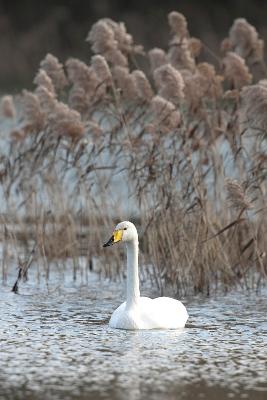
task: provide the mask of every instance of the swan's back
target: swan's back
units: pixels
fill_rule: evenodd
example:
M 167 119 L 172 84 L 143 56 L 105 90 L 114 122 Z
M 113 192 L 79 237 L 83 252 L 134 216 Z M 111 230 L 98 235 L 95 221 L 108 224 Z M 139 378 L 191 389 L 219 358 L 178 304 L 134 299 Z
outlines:
M 138 304 L 133 308 L 127 310 L 126 302 L 117 308 L 112 315 L 109 325 L 114 328 L 129 329 L 174 329 L 183 328 L 188 318 L 188 314 L 185 307 L 180 301 L 167 297 L 163 297 L 152 299 L 145 297 L 140 297 L 138 300 Z
M 155 324 L 159 325 L 158 328 L 173 329 L 179 328 L 183 328 L 188 318 L 188 314 L 184 305 L 179 301 L 175 299 L 167 297 L 158 297 L 160 298 L 150 299 L 151 303 L 151 312 L 155 317 Z

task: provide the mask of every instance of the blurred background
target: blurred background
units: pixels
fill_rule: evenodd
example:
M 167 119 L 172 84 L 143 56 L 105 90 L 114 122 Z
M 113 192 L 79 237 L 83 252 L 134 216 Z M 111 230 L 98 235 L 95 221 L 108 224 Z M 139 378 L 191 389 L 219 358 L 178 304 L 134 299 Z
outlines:
M 266 19 L 267 3 L 263 0 L 224 0 L 215 2 L 211 0 L 194 1 L 182 0 L 155 0 L 151 1 L 137 0 L 76 0 L 62 1 L 48 0 L 40 2 L 33 0 L 0 0 L 0 92 L 9 91 L 17 92 L 23 87 L 30 87 L 40 61 L 49 52 L 55 55 L 63 62 L 69 57 L 78 57 L 87 62 L 90 58 L 90 48 L 85 39 L 92 24 L 100 18 L 106 17 L 125 22 L 128 30 L 133 36 L 136 43 L 141 43 L 147 51 L 151 47 L 166 47 L 169 39 L 169 30 L 166 17 L 168 12 L 175 10 L 183 13 L 187 19 L 191 35 L 200 38 L 215 54 L 219 54 L 220 41 L 227 36 L 228 31 L 234 19 L 238 17 L 244 17 L 256 28 L 263 39 L 267 40 L 267 28 Z

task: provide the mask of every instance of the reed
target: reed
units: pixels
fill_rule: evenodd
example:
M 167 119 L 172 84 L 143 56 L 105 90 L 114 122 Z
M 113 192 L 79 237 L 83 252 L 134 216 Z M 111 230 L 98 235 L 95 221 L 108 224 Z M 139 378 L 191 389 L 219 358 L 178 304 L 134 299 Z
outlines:
M 267 96 L 263 44 L 255 28 L 242 18 L 235 21 L 221 47 L 221 55 L 217 55 L 213 65 L 205 61 L 205 48 L 200 39 L 190 37 L 186 19 L 181 13 L 171 12 L 168 17 L 170 28 L 170 43 L 165 49 L 156 48 L 146 51 L 136 44 L 123 23 L 102 19 L 94 24 L 87 36 L 93 55 L 89 64 L 71 57 L 64 65 L 49 53 L 42 62 L 34 80 L 35 88 L 33 93 L 25 90 L 13 100 L 10 95 L 2 98 L 2 116 L 12 121 L 2 125 L 5 135 L 5 150 L 1 153 L 2 227 L 1 241 L 3 248 L 2 275 L 5 280 L 8 264 L 19 265 L 21 275 L 35 259 L 44 270 L 47 280 L 52 263 L 56 260 L 72 262 L 74 280 L 79 269 L 79 257 L 86 257 L 88 268 L 92 266 L 92 259 L 99 259 L 97 271 L 106 277 L 124 277 L 120 264 L 120 254 L 112 249 L 108 256 L 102 250 L 101 244 L 118 219 L 134 219 L 139 227 L 141 242 L 142 277 L 150 280 L 162 293 L 169 286 L 179 295 L 199 292 L 209 294 L 220 288 L 227 291 L 231 288 L 259 289 L 266 280 L 267 269 L 265 252 L 266 244 L 266 110 Z M 261 80 L 252 73 L 256 63 L 264 66 Z M 13 261 L 9 258 L 10 249 L 14 249 Z M 139 68 L 139 63 L 148 67 L 143 70 Z

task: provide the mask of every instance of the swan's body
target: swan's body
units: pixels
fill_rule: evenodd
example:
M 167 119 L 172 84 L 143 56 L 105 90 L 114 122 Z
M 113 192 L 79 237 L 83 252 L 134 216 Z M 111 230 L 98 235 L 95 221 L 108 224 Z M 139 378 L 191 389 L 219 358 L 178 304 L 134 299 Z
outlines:
M 166 297 L 160 297 L 155 299 L 151 299 L 146 297 L 140 297 L 138 270 L 138 235 L 135 226 L 131 222 L 125 221 L 117 225 L 111 239 L 103 246 L 107 246 L 120 241 L 125 241 L 127 249 L 127 300 L 117 308 L 112 315 L 109 324 L 111 328 L 128 329 L 172 329 L 183 328 L 188 318 L 188 314 L 185 307 L 180 301 Z
M 153 299 L 146 297 L 140 297 L 137 302 L 136 307 L 131 308 L 127 308 L 127 302 L 125 302 L 118 307 L 113 313 L 109 323 L 110 327 L 124 329 L 174 329 L 183 328 L 188 318 L 188 315 L 186 309 L 182 303 L 174 299 L 166 297 L 161 297 Z

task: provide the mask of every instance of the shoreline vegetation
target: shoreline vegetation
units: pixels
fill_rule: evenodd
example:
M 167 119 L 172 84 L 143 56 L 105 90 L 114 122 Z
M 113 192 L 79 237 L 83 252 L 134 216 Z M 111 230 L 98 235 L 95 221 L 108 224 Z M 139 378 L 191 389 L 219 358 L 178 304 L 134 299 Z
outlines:
M 219 289 L 227 291 L 233 288 L 258 290 L 266 283 L 267 269 L 265 249 L 267 245 L 266 190 L 267 69 L 264 60 L 264 43 L 253 26 L 241 18 L 235 20 L 214 59 L 214 64 L 204 61 L 202 40 L 190 36 L 186 18 L 175 10 L 168 15 L 170 39 L 165 48 L 143 49 L 127 31 L 125 25 L 107 18 L 99 20 L 92 26 L 87 38 L 93 54 L 90 64 L 70 57 L 64 65 L 50 53 L 40 63 L 40 68 L 34 79 L 35 88 L 32 92 L 25 90 L 16 96 L 4 95 L 1 102 L 1 146 L 0 161 L 2 280 L 6 280 L 9 268 L 19 267 L 19 279 L 25 278 L 32 262 L 38 262 L 49 280 L 49 265 L 57 259 L 67 263 L 72 260 L 74 270 L 79 269 L 78 256 L 86 256 L 91 267 L 93 258 L 99 258 L 99 273 L 110 278 L 125 275 L 121 262 L 122 250 L 113 249 L 107 254 L 102 249 L 102 244 L 118 220 L 129 219 L 136 223 L 140 234 L 140 257 L 141 271 L 162 294 L 167 286 L 172 287 L 177 296 L 201 293 L 208 295 Z

